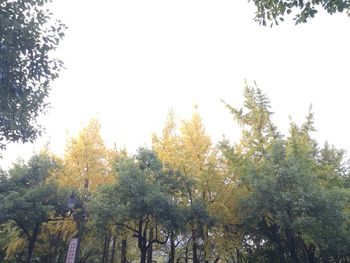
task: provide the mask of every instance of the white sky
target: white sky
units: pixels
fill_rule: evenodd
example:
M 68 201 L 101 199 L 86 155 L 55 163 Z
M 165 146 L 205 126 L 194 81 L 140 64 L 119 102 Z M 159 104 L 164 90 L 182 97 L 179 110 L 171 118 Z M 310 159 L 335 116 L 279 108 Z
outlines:
M 46 134 L 34 145 L 9 145 L 0 164 L 6 167 L 19 156 L 26 157 L 37 151 L 50 139 L 51 151 L 62 155 L 66 141 L 66 129 L 73 135 L 94 116 L 98 116 L 102 124 L 102 134 L 109 146 L 116 142 L 119 147 L 124 146 L 132 152 L 139 146 L 149 145 L 152 132 L 161 130 L 168 111 L 171 107 L 183 118 L 192 114 L 194 104 L 198 105 L 208 132 L 216 143 L 224 134 L 233 141 L 238 141 L 239 130 L 219 99 L 223 99 L 236 106 L 241 106 L 244 79 L 251 83 L 255 80 L 272 101 L 275 122 L 283 133 L 288 131 L 289 116 L 300 123 L 307 113 L 310 103 L 314 107 L 317 138 L 321 144 L 326 140 L 340 148 L 350 150 L 348 115 L 350 111 L 349 98 L 350 76 L 349 72 L 350 52 L 350 19 L 344 15 L 320 15 L 306 24 L 296 26 L 292 23 L 285 23 L 272 29 L 262 27 L 253 21 L 255 6 L 245 0 L 178 0 L 174 1 L 158 0 L 98 0 L 56 0 L 52 9 L 56 17 L 64 21 L 69 27 L 64 40 L 59 47 L 58 54 L 67 68 L 53 85 L 50 100 L 52 107 L 41 122 L 46 128 Z

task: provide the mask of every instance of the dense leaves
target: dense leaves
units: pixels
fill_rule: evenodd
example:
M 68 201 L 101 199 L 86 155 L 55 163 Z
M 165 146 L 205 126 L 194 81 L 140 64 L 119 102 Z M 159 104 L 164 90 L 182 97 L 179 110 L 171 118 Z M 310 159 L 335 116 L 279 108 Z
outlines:
M 246 85 L 244 91 L 244 103 L 242 108 L 225 104 L 242 129 L 241 141 L 233 144 L 227 139 L 214 146 L 197 111 L 189 120 L 177 120 L 174 113 L 169 114 L 161 134 L 153 134 L 153 150 L 140 148 L 134 156 L 125 151 L 111 150 L 106 147 L 100 134 L 100 124 L 95 118 L 74 138 L 69 138 L 64 157 L 60 158 L 47 153 L 35 156 L 27 163 L 18 163 L 9 171 L 0 172 L 0 245 L 3 251 L 0 257 L 4 262 L 28 262 L 32 259 L 42 262 L 64 262 L 69 239 L 76 236 L 81 241 L 77 262 L 139 262 L 144 263 L 161 262 L 178 263 L 219 262 L 270 262 L 283 263 L 350 262 L 350 190 L 349 163 L 345 158 L 345 152 L 327 143 L 322 147 L 313 139 L 314 123 L 311 108 L 302 125 L 291 122 L 289 133 L 283 137 L 273 122 L 269 98 L 256 86 Z M 74 199 L 75 205 L 68 210 L 67 202 L 69 197 Z M 72 188 L 68 193 L 64 188 L 68 186 Z
M 163 172 L 161 164 L 153 152 L 145 149 L 140 149 L 138 155 L 133 158 L 123 158 L 119 160 L 117 165 L 118 181 L 116 185 L 103 189 L 92 208 L 93 213 L 99 216 L 95 220 L 100 223 L 103 219 L 105 224 L 110 220 L 112 224 L 129 232 L 137 239 L 137 243 L 140 253 L 140 262 L 146 262 L 146 256 L 149 251 L 152 251 L 153 244 L 165 244 L 170 236 L 170 233 L 179 229 L 184 222 L 184 215 L 181 209 L 174 201 L 169 191 L 170 185 L 166 183 L 173 181 L 166 179 L 170 175 Z M 98 205 L 103 203 L 103 206 Z
M 349 15 L 350 7 L 350 2 L 347 0 L 330 1 L 326 0 L 314 0 L 310 1 L 302 0 L 252 0 L 256 6 L 257 10 L 256 15 L 256 19 L 260 24 L 266 25 L 267 21 L 271 21 L 276 24 L 283 21 L 286 16 L 291 14 L 296 22 L 297 23 L 304 23 L 315 16 L 321 8 L 330 14 L 345 12 Z
M 23 238 L 28 247 L 27 250 L 26 262 L 30 263 L 36 241 L 44 223 L 59 220 L 63 220 L 67 212 L 66 201 L 68 197 L 68 192 L 58 188 L 58 184 L 53 181 L 49 180 L 50 170 L 54 168 L 54 164 L 49 156 L 42 154 L 33 157 L 27 164 L 18 164 L 12 169 L 9 172 L 8 178 L 1 181 L 0 188 L 0 194 L 1 198 L 0 205 L 0 222 L 14 225 L 18 235 L 15 239 Z
M 111 160 L 115 154 L 107 149 L 100 134 L 100 130 L 101 126 L 98 120 L 92 119 L 86 127 L 82 128 L 77 137 L 73 137 L 68 140 L 66 147 L 65 155 L 63 161 L 62 170 L 58 171 L 58 180 L 62 185 L 73 186 L 80 190 L 84 189 L 88 191 L 94 191 L 100 185 L 108 182 L 112 182 L 114 178 L 111 174 Z
M 38 116 L 45 111 L 47 104 L 45 101 L 49 93 L 49 89 L 51 81 L 58 77 L 59 70 L 62 68 L 62 62 L 52 57 L 52 51 L 54 51 L 64 35 L 65 26 L 61 22 L 53 20 L 51 15 L 46 6 L 49 0 L 22 0 L 14 1 L 6 0 L 0 2 L 0 114 L 0 148 L 5 147 L 7 141 L 33 141 L 41 130 L 36 121 Z
M 338 189 L 327 190 L 323 188 L 318 180 L 312 166 L 305 160 L 298 159 L 306 156 L 297 156 L 296 152 L 286 153 L 288 149 L 280 142 L 272 147 L 270 157 L 266 160 L 250 174 L 248 180 L 253 190 L 251 194 L 242 199 L 240 206 L 244 219 L 243 225 L 247 235 L 257 244 L 261 244 L 258 249 L 267 254 L 268 248 L 273 248 L 281 262 L 307 262 L 311 260 L 317 263 L 317 257 L 330 261 L 332 257 L 334 262 L 337 257 L 345 256 L 350 245 L 347 239 L 348 234 L 346 230 L 345 197 Z

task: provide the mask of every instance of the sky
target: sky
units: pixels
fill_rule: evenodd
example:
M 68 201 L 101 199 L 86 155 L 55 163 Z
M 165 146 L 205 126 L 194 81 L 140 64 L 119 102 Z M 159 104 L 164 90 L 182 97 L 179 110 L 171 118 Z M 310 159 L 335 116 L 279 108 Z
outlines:
M 4 153 L 0 165 L 6 168 L 19 157 L 27 158 L 48 143 L 51 150 L 61 156 L 64 152 L 67 136 L 76 136 L 79 130 L 93 117 L 99 118 L 102 125 L 102 134 L 108 146 L 126 147 L 131 153 L 140 146 L 150 146 L 151 134 L 162 129 L 168 110 L 173 109 L 180 118 L 190 118 L 196 104 L 209 134 L 216 143 L 224 136 L 234 142 L 238 142 L 240 130 L 222 103 L 222 99 L 237 107 L 242 106 L 244 81 L 257 84 L 271 100 L 274 121 L 282 132 L 286 134 L 291 118 L 298 123 L 302 122 L 312 103 L 317 132 L 314 136 L 322 145 L 326 140 L 340 148 L 350 151 L 349 97 L 350 77 L 349 71 L 350 19 L 344 14 L 330 15 L 321 13 L 307 23 L 295 26 L 291 20 L 272 28 L 259 26 L 254 20 L 255 5 L 244 0 L 179 0 L 175 1 L 155 0 L 98 0 L 55 0 L 51 7 L 53 14 L 68 26 L 65 39 L 61 42 L 56 55 L 64 61 L 66 68 L 52 85 L 52 90 L 48 101 L 52 104 L 47 114 L 39 119 L 46 131 L 44 135 L 33 144 L 11 144 Z

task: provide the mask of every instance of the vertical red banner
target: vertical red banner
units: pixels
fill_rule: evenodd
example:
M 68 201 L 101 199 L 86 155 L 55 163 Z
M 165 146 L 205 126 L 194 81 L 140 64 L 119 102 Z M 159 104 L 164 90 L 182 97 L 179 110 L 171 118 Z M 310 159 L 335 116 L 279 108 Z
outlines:
M 67 254 L 66 263 L 75 263 L 75 259 L 78 246 L 78 238 L 73 238 L 75 239 L 71 239 L 69 245 L 68 253 Z

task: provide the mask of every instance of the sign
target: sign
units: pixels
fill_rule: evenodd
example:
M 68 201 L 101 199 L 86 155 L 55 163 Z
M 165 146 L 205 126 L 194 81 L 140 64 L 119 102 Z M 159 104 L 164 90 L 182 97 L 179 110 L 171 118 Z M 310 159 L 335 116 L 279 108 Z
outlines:
M 69 245 L 68 253 L 67 254 L 66 263 L 75 263 L 76 251 L 77 253 L 78 245 L 78 240 L 79 242 L 78 238 L 73 238 L 75 239 L 71 239 Z

